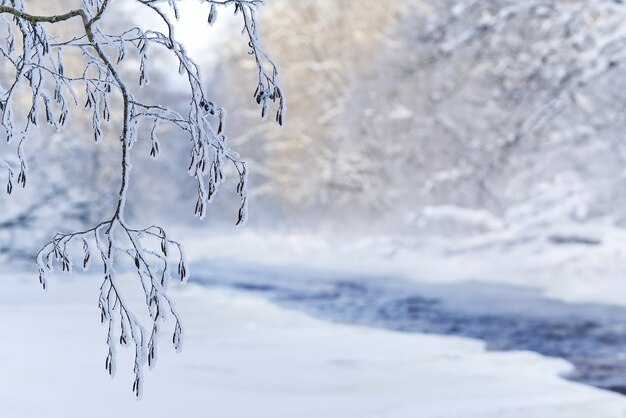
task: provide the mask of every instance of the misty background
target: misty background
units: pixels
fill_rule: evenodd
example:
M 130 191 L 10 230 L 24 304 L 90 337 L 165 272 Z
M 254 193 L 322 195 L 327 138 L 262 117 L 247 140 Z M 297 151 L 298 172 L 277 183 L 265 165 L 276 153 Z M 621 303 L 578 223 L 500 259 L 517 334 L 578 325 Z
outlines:
M 447 239 L 454 240 L 486 235 L 506 246 L 532 241 L 598 243 L 603 239 L 589 224 L 622 229 L 625 221 L 624 132 L 624 6 L 614 1 L 445 1 L 409 0 L 400 2 L 308 0 L 295 2 L 272 0 L 261 11 L 262 42 L 280 66 L 289 112 L 285 128 L 279 129 L 270 121 L 261 122 L 252 93 L 254 82 L 253 62 L 233 20 L 225 16 L 215 31 L 202 32 L 205 17 L 199 12 L 178 26 L 196 28 L 183 30 L 216 101 L 229 110 L 227 129 L 231 146 L 250 164 L 251 217 L 247 229 L 312 231 L 333 236 L 393 236 L 410 240 Z M 40 129 L 40 137 L 29 142 L 31 176 L 28 188 L 0 201 L 0 249 L 27 256 L 51 230 L 89 225 L 110 211 L 117 185 L 117 130 L 114 115 L 102 143 L 94 144 L 89 134 L 89 115 L 75 108 L 68 132 L 58 134 Z M 150 160 L 148 140 L 134 147 L 133 177 L 129 205 L 134 220 L 158 220 L 208 231 L 230 229 L 237 219 L 236 181 L 226 182 L 204 223 L 193 218 L 194 188 L 185 171 L 189 151 L 186 138 L 164 132 L 160 159 Z M 140 92 L 151 100 L 186 105 L 187 95 L 170 62 L 155 49 L 149 69 L 151 85 Z M 128 65 L 129 78 L 133 77 L 133 65 Z

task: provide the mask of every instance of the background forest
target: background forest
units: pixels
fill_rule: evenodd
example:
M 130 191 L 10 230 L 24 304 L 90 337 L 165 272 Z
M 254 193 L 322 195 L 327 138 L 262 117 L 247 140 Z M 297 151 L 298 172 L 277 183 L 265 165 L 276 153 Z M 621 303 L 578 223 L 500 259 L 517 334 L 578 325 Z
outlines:
M 205 45 L 192 33 L 195 58 L 205 66 L 205 75 L 219 102 L 229 109 L 230 142 L 251 164 L 252 215 L 249 228 L 339 232 L 357 236 L 392 235 L 408 238 L 496 236 L 506 241 L 551 240 L 599 240 L 576 230 L 576 226 L 598 224 L 622 227 L 624 220 L 624 148 L 621 134 L 624 128 L 624 67 L 623 6 L 612 1 L 451 2 L 407 1 L 382 4 L 376 1 L 340 2 L 325 0 L 293 2 L 274 0 L 263 9 L 262 35 L 276 61 L 289 63 L 282 67 L 282 78 L 289 92 L 289 122 L 283 130 L 268 122 L 260 124 L 250 88 L 254 74 L 235 25 L 224 24 Z M 116 149 L 113 133 L 99 146 L 88 140 L 89 114 L 74 125 L 75 135 L 41 133 L 42 140 L 34 142 L 33 183 L 38 185 L 15 196 L 21 205 L 4 198 L 1 223 L 3 252 L 29 251 L 31 243 L 15 238 L 22 232 L 31 236 L 48 225 L 89 224 L 107 209 L 107 194 L 115 193 Z M 186 141 L 164 143 L 163 157 L 155 162 L 148 157 L 149 142 L 138 145 L 135 171 L 145 173 L 134 180 L 132 206 L 139 217 L 155 216 L 209 230 L 231 224 L 237 198 L 223 192 L 204 224 L 192 219 L 193 185 L 178 167 L 188 159 Z M 181 84 L 171 80 L 165 57 L 150 67 L 151 84 L 169 87 L 144 89 L 154 99 L 187 101 Z

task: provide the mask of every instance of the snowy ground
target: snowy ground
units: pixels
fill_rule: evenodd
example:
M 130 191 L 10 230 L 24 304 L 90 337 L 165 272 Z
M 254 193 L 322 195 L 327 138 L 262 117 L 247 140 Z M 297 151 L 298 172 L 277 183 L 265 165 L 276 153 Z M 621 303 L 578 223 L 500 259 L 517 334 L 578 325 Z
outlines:
M 322 236 L 294 234 L 269 233 L 259 234 L 249 230 L 230 236 L 216 237 L 195 246 L 192 238 L 198 234 L 190 234 L 187 247 L 191 260 L 203 260 L 203 254 L 211 254 L 213 259 L 262 265 L 283 265 L 303 266 L 362 274 L 379 278 L 400 277 L 418 281 L 441 283 L 469 281 L 485 281 L 537 288 L 548 297 L 569 302 L 603 303 L 626 306 L 626 230 L 603 224 L 572 225 L 566 224 L 522 226 L 461 239 L 406 238 L 385 236 L 367 239 L 338 238 L 335 243 Z M 559 245 L 553 242 L 560 239 L 575 241 Z M 576 243 L 577 240 L 598 241 L 593 244 Z
M 570 368 L 565 362 L 522 352 L 505 353 L 485 352 L 481 343 L 457 338 L 398 333 L 321 322 L 299 313 L 282 310 L 262 300 L 225 291 L 209 290 L 192 285 L 173 291 L 185 321 L 186 337 L 184 351 L 178 355 L 166 346 L 168 338 L 163 337 L 158 367 L 148 373 L 143 401 L 135 401 L 131 393 L 130 350 L 121 350 L 117 376 L 112 382 L 104 372 L 105 330 L 98 324 L 97 297 L 98 279 L 75 275 L 69 279 L 55 280 L 47 294 L 38 289 L 34 274 L 4 275 L 0 283 L 0 377 L 0 416 L 13 418 L 70 417 L 243 417 L 399 417 L 528 418 L 623 417 L 626 412 L 626 397 L 563 380 L 557 376 Z

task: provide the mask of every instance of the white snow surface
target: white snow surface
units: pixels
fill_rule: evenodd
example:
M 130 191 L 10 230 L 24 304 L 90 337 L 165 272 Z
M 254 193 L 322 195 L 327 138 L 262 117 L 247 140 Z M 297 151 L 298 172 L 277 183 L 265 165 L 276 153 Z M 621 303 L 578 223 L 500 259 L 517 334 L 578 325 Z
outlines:
M 0 283 L 0 416 L 14 418 L 97 417 L 195 417 L 342 418 L 351 417 L 498 418 L 623 417 L 626 410 L 626 397 L 564 380 L 557 376 L 571 370 L 568 363 L 527 352 L 486 352 L 481 342 L 466 339 L 403 333 L 323 322 L 300 313 L 284 310 L 262 300 L 224 290 L 209 290 L 192 284 L 171 290 L 185 324 L 185 342 L 182 354 L 164 345 L 171 339 L 163 335 L 157 367 L 147 372 L 143 400 L 137 402 L 131 392 L 131 350 L 119 348 L 117 374 L 112 382 L 104 370 L 106 329 L 98 324 L 97 300 L 99 281 L 96 276 L 76 275 L 53 278 L 48 293 L 39 290 L 34 274 L 3 274 Z
M 207 255 L 226 262 L 250 263 L 260 265 L 304 266 L 366 275 L 383 280 L 395 277 L 423 282 L 446 283 L 476 281 L 507 284 L 537 289 L 546 297 L 568 302 L 596 303 L 626 306 L 626 229 L 616 227 L 610 222 L 580 223 L 547 221 L 530 223 L 508 224 L 499 229 L 458 238 L 406 235 L 382 236 L 366 238 L 339 236 L 329 242 L 328 231 L 312 234 L 272 232 L 260 233 L 250 230 L 231 236 L 214 236 L 209 239 L 199 237 L 194 244 L 194 234 L 186 233 L 190 261 L 205 259 Z

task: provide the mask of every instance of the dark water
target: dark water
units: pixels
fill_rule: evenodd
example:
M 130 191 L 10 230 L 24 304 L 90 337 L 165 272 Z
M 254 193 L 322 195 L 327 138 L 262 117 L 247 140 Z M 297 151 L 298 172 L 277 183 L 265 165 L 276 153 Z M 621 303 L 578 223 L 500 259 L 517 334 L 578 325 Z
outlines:
M 298 268 L 275 268 L 211 264 L 210 266 L 195 266 L 194 271 L 204 271 L 203 276 L 194 276 L 191 280 L 205 285 L 227 287 L 261 295 L 282 306 L 302 311 L 325 320 L 371 326 L 406 332 L 418 332 L 469 337 L 484 340 L 490 350 L 530 350 L 549 356 L 564 358 L 574 364 L 577 370 L 568 379 L 626 394 L 626 309 L 607 305 L 563 303 L 542 298 L 537 291 L 504 285 L 491 284 L 477 281 L 458 284 L 422 284 L 394 278 L 380 278 L 349 276 L 330 272 L 305 270 Z

